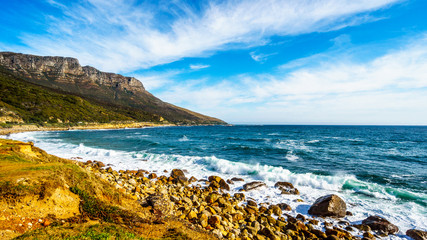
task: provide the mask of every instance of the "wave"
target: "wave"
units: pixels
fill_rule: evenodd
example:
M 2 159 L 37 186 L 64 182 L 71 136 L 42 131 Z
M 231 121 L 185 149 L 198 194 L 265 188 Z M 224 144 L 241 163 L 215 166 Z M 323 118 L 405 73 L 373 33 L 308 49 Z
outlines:
M 190 140 L 185 134 L 182 138 L 178 139 L 178 141 L 183 142 L 190 141 Z

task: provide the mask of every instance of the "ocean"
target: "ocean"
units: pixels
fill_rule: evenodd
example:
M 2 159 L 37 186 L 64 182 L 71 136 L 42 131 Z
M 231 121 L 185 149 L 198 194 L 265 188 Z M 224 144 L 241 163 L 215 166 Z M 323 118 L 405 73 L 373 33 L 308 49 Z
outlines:
M 10 138 L 23 141 L 33 141 L 36 146 L 60 157 L 87 160 L 98 160 L 110 165 L 115 169 L 142 169 L 150 171 L 156 171 L 159 176 L 175 168 L 188 170 L 188 176 L 194 176 L 199 179 L 206 178 L 211 175 L 217 175 L 227 179 L 234 177 L 244 178 L 247 182 L 257 180 L 264 181 L 270 188 L 245 193 L 247 197 L 270 204 L 287 203 L 293 208 L 291 215 L 302 214 L 307 215 L 308 208 L 318 197 L 333 193 L 342 197 L 353 214 L 344 219 L 355 225 L 370 215 L 378 215 L 384 217 L 401 229 L 400 234 L 389 238 L 403 238 L 407 229 L 415 228 L 427 231 L 427 127 L 383 126 L 302 126 L 238 125 L 236 126 L 202 126 L 160 127 L 139 129 L 66 131 L 48 132 L 31 132 L 12 134 Z M 300 195 L 281 195 L 280 191 L 272 186 L 278 181 L 289 181 L 300 191 Z M 231 186 L 231 192 L 238 192 L 244 183 L 238 182 Z M 304 202 L 296 202 L 300 198 Z

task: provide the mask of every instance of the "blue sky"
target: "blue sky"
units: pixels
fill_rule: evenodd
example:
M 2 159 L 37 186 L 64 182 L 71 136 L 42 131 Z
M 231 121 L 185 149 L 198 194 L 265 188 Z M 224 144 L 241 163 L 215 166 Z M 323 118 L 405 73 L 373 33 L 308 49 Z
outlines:
M 77 57 L 82 65 L 91 65 L 103 71 L 114 72 L 137 77 L 148 90 L 165 101 L 234 123 L 289 124 L 408 124 L 427 125 L 427 19 L 425 15 L 427 0 L 301 0 L 165 1 L 96 0 L 78 1 L 43 0 L 24 0 L 18 1 L 0 0 L 0 51 L 10 51 L 42 55 Z

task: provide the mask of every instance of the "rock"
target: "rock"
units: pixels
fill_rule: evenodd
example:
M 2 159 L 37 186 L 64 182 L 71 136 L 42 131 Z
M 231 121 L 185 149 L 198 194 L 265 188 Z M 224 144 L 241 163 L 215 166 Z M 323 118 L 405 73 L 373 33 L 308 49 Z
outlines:
M 346 215 L 349 216 L 353 216 L 353 213 L 349 211 L 346 211 Z
M 280 237 L 279 237 L 270 229 L 266 227 L 264 228 L 261 230 L 260 229 L 260 234 L 261 234 L 265 236 L 272 240 L 280 239 Z
M 221 216 L 217 215 L 212 215 L 209 219 L 208 223 L 213 226 L 220 224 L 221 220 L 222 220 Z
M 173 179 L 173 183 L 178 184 L 187 185 L 188 183 L 188 179 L 184 176 L 179 176 Z
M 281 216 L 282 214 L 282 210 L 280 206 L 276 205 L 272 205 L 269 207 L 272 211 L 274 215 L 275 214 L 277 216 Z
M 95 164 L 96 167 L 100 168 L 105 167 L 105 164 L 99 161 L 98 160 Z
M 290 194 L 297 195 L 299 194 L 299 190 L 294 187 L 292 183 L 286 182 L 278 182 L 273 186 L 280 189 L 282 194 Z
M 236 182 L 240 181 L 244 181 L 244 179 L 240 178 L 233 177 L 232 179 L 231 177 L 231 181 Z
M 248 206 L 252 206 L 257 207 L 257 203 L 256 202 L 252 200 L 248 200 L 247 203 Z
M 221 177 L 217 176 L 209 176 L 208 179 L 209 182 L 215 182 L 219 183 L 222 179 Z
M 161 194 L 151 194 L 147 199 L 147 203 L 151 206 L 152 206 L 154 211 L 162 215 L 168 215 L 172 212 L 173 206 L 170 204 L 172 203 L 165 195 Z
M 46 227 L 50 225 L 52 223 L 47 219 L 45 219 L 42 223 L 43 226 Z
M 386 235 L 391 234 L 397 233 L 399 231 L 398 227 L 394 225 L 387 220 L 381 217 L 377 216 L 371 216 L 362 221 L 362 224 L 368 225 L 372 230 L 378 231 L 381 233 Z
M 425 231 L 414 229 L 410 229 L 406 231 L 406 235 L 414 239 L 415 240 L 427 240 L 427 232 Z
M 220 188 L 225 190 L 230 191 L 230 187 L 229 186 L 226 182 L 225 180 L 221 179 L 219 182 Z
M 235 193 L 234 196 L 235 199 L 239 201 L 243 201 L 245 199 L 245 195 L 242 193 Z
M 363 234 L 363 238 L 366 239 L 375 239 L 375 237 L 372 233 L 368 232 L 364 232 Z
M 157 178 L 157 174 L 155 173 L 150 173 L 148 176 L 149 179 L 153 179 Z
M 171 173 L 171 177 L 173 178 L 177 178 L 181 176 L 185 177 L 185 175 L 183 171 L 179 169 L 173 169 Z
M 190 183 L 197 182 L 197 179 L 193 176 L 187 181 Z
M 258 181 L 253 181 L 255 182 L 251 182 L 243 185 L 243 189 L 246 191 L 256 190 L 261 188 L 263 187 L 267 187 L 267 186 L 264 182 Z
M 276 205 L 279 206 L 282 210 L 287 211 L 292 211 L 292 210 L 291 206 L 285 203 L 280 203 Z
M 333 194 L 329 195 L 328 195 L 318 198 L 308 211 L 309 214 L 319 216 L 324 216 L 345 217 L 346 215 L 346 204 L 339 196 Z

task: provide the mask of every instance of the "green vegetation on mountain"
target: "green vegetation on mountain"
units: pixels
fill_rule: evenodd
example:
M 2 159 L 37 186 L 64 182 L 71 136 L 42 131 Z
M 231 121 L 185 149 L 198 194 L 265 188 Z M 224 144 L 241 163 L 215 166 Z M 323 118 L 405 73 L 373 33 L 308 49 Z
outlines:
M 151 121 L 155 122 L 160 120 L 159 116 L 141 111 L 117 107 L 117 106 L 97 103 L 93 101 L 89 101 L 74 95 L 64 93 L 29 83 L 9 73 L 3 69 L 0 69 L 0 109 L 1 107 L 0 115 L 6 115 L 6 112 L 12 113 L 27 123 L 53 123 L 62 122 L 66 123 L 89 122 L 98 122 L 102 123 L 116 121 Z

